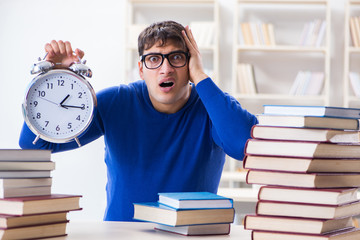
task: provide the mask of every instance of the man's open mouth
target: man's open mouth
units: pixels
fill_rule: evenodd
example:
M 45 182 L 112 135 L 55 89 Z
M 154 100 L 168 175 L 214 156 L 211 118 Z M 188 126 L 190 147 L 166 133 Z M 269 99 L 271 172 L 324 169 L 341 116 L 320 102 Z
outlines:
M 170 81 L 165 81 L 167 82 L 162 82 L 160 85 L 160 87 L 171 87 L 175 84 L 174 83 Z

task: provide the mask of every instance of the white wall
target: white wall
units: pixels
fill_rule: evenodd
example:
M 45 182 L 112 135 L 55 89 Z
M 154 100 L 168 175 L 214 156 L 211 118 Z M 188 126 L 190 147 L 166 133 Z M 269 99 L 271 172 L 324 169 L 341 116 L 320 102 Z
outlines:
M 21 110 L 21 105 L 26 87 L 33 77 L 29 73 L 30 67 L 39 57 L 44 55 L 43 45 L 53 39 L 71 41 L 74 47 L 82 48 L 86 53 L 85 57 L 94 74 L 91 83 L 96 91 L 123 82 L 121 78 L 121 68 L 123 64 L 123 46 L 125 13 L 124 0 L 57 0 L 0 0 L 0 134 L 0 148 L 18 148 L 18 137 L 23 121 Z M 95 220 L 102 220 L 105 203 L 106 167 L 103 160 L 104 148 L 103 140 L 100 139 L 78 150 L 53 155 L 53 159 L 56 163 L 56 169 L 53 173 L 53 192 L 59 193 L 82 194 L 83 198 L 81 202 L 82 211 L 72 213 L 70 219 Z M 333 97 L 330 104 L 341 106 L 341 87 L 343 56 L 343 15 L 344 1 L 331 0 L 332 8 L 332 36 L 334 36 L 332 43 L 332 66 L 331 79 Z M 233 1 L 225 0 L 219 0 L 221 26 L 220 77 L 221 81 L 230 81 L 231 75 L 232 13 Z M 226 83 L 221 86 L 227 91 L 231 85 Z

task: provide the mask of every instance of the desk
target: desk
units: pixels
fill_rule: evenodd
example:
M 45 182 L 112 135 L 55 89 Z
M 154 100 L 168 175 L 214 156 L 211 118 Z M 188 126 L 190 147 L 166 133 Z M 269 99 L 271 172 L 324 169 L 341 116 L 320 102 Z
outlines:
M 176 239 L 184 239 L 188 240 L 195 239 L 199 240 L 204 238 L 209 239 L 225 239 L 229 240 L 233 239 L 240 240 L 251 240 L 251 231 L 244 230 L 242 225 L 232 225 L 231 228 L 230 235 L 197 236 L 186 236 L 154 230 L 155 224 L 144 222 L 83 222 L 69 221 L 67 228 L 68 237 L 51 238 L 54 240 L 104 240 L 116 240 L 120 239 L 129 240 L 150 240 L 154 239 L 158 240 L 165 239 L 163 240 Z

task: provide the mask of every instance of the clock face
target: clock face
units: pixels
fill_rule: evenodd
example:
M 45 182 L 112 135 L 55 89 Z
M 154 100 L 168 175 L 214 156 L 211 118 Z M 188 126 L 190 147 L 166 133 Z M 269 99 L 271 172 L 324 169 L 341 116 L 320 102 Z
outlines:
M 89 125 L 92 119 L 94 107 L 96 106 L 96 97 L 92 88 L 88 82 L 81 77 L 68 70 L 52 70 L 35 78 L 29 86 L 23 106 L 26 123 L 33 132 L 45 140 L 52 142 L 68 142 L 82 133 Z

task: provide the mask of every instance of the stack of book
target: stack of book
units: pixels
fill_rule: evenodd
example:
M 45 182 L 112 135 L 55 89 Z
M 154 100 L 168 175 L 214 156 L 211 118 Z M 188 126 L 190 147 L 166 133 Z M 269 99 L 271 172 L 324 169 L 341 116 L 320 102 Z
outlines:
M 46 237 L 61 236 L 66 235 L 67 213 L 73 210 L 80 210 L 79 201 L 81 196 L 77 195 L 51 194 L 51 188 L 52 184 L 51 171 L 55 169 L 55 163 L 51 161 L 51 151 L 45 150 L 0 149 L 0 239 L 37 239 Z
M 159 202 L 134 203 L 134 219 L 157 223 L 155 229 L 183 235 L 211 235 L 230 234 L 230 223 L 232 223 L 234 219 L 234 215 L 233 200 L 208 192 L 180 192 L 176 193 L 159 193 Z
M 262 240 L 285 239 L 289 240 L 302 239 L 306 240 L 325 239 L 356 239 L 360 237 L 360 230 L 354 226 L 355 216 L 360 214 L 360 202 L 357 195 L 360 184 L 360 138 L 359 123 L 360 109 L 341 108 L 318 106 L 300 106 L 266 105 L 263 114 L 258 116 L 259 124 L 254 126 L 252 130 L 252 138 L 248 141 L 245 151 L 246 155 L 243 162 L 244 168 L 248 170 L 247 183 L 264 185 L 259 190 L 259 197 L 255 214 L 246 216 L 244 222 L 245 229 L 252 230 L 253 240 Z
M 272 23 L 254 22 L 242 22 L 244 23 L 240 23 L 239 36 L 239 43 L 240 45 L 251 46 L 274 46 L 276 45 L 275 40 L 274 30 L 274 26 Z

